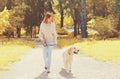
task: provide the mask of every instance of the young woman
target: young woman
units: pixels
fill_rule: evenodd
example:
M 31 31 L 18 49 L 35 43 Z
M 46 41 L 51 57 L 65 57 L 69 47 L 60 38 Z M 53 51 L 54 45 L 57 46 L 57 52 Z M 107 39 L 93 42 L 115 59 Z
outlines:
M 55 25 L 53 18 L 53 15 L 49 13 L 47 13 L 44 18 L 43 22 L 41 23 L 40 28 L 39 37 L 43 45 L 43 53 L 45 64 L 45 70 L 47 70 L 47 73 L 50 73 L 51 59 L 51 55 L 53 46 L 56 45 L 57 45 L 57 35 Z

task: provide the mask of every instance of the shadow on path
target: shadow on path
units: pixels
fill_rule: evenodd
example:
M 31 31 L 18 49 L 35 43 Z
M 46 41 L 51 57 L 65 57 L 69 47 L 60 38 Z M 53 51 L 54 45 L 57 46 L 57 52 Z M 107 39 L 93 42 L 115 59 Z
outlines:
M 71 79 L 75 78 L 72 73 L 70 73 L 66 72 L 66 70 L 62 68 L 60 72 L 59 73 L 60 75 L 66 79 Z
M 45 70 L 44 72 L 43 72 L 37 77 L 34 79 L 51 79 L 49 78 L 48 77 L 48 72 L 47 74 Z

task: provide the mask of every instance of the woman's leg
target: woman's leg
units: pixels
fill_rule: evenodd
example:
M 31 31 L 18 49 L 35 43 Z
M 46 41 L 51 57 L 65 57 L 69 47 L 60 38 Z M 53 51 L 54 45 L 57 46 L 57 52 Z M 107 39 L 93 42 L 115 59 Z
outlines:
M 47 48 L 48 46 L 47 51 L 48 51 L 47 54 L 48 59 L 47 62 L 48 67 L 48 71 L 50 71 L 51 62 L 51 58 L 52 50 L 53 46 L 50 45 L 54 45 L 54 42 L 49 42 L 46 44 L 48 44 Z
M 47 51 L 48 55 L 48 59 L 47 61 L 48 67 L 48 71 L 50 71 L 51 62 L 51 58 L 52 50 L 53 46 L 48 46 L 48 53 Z
M 47 54 L 48 50 L 47 52 L 48 47 L 46 46 L 45 48 L 43 45 L 43 54 L 45 65 L 46 68 L 47 66 Z

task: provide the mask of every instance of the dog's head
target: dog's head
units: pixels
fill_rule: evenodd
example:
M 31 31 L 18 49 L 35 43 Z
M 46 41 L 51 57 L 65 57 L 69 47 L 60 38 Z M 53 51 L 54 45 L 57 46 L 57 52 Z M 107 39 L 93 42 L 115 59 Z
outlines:
M 79 53 L 79 49 L 78 49 L 75 47 L 71 47 L 68 49 L 68 53 L 71 54 L 78 54 Z

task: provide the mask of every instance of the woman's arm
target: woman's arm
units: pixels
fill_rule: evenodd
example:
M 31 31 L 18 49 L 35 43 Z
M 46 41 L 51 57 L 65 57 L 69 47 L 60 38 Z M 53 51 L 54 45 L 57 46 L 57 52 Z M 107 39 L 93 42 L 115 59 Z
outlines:
M 44 27 L 43 23 L 41 23 L 40 28 L 39 34 L 39 38 L 41 42 L 42 45 L 45 46 L 46 46 L 46 41 L 44 37 L 43 31 L 43 27 Z
M 43 32 L 42 34 L 43 27 L 43 23 L 41 23 L 40 26 L 39 35 L 39 39 L 42 40 L 43 40 Z
M 53 31 L 55 44 L 57 44 L 57 33 L 55 23 L 53 23 Z

